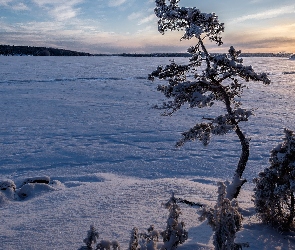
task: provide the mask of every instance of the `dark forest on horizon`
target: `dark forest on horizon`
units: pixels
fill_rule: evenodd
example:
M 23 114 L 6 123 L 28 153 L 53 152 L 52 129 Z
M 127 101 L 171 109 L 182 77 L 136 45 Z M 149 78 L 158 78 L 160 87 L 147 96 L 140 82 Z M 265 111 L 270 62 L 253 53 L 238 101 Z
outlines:
M 134 57 L 189 57 L 192 55 L 188 53 L 129 53 L 107 54 L 94 54 L 63 49 L 47 47 L 22 46 L 6 45 L 0 45 L 0 55 L 5 56 L 111 56 Z M 290 57 L 292 53 L 242 53 L 240 57 Z

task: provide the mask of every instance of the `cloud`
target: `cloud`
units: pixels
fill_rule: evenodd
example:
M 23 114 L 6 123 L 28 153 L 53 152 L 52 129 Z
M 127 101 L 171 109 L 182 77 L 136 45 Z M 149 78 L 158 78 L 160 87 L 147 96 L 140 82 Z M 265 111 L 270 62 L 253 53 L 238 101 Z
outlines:
M 179 35 L 174 36 L 173 32 L 166 36 L 163 36 L 151 27 L 145 27 L 142 31 L 130 36 L 130 34 L 121 34 L 110 32 L 105 32 L 97 29 L 98 25 L 91 20 L 87 22 L 75 19 L 70 22 L 72 26 L 67 26 L 67 22 L 50 21 L 44 22 L 36 22 L 20 23 L 11 25 L 0 21 L 0 35 L 2 43 L 7 44 L 24 45 L 37 46 L 56 47 L 93 53 L 137 53 L 167 51 L 185 52 L 188 46 L 184 43 L 179 41 Z M 172 44 L 176 42 L 176 46 Z
M 83 0 L 34 0 L 32 1 L 36 3 L 36 4 L 40 6 L 51 5 L 75 5 L 79 3 L 84 2 Z
M 255 28 L 244 29 L 239 31 L 230 32 L 224 35 L 224 47 L 228 47 L 233 44 L 237 49 L 242 49 L 243 52 L 278 52 L 280 51 L 295 52 L 294 46 L 295 42 L 295 33 L 294 35 L 295 23 L 290 23 L 288 24 L 280 24 L 262 28 L 259 29 Z
M 121 5 L 127 1 L 128 0 L 110 0 L 109 2 L 109 6 L 112 7 L 116 7 Z
M 66 0 L 68 1 L 60 0 L 33 0 L 36 4 L 42 8 L 43 8 L 55 19 L 59 21 L 62 21 L 76 17 L 80 9 L 75 7 L 76 5 L 81 3 L 85 1 L 83 0 Z
M 295 13 L 295 5 L 290 5 L 292 6 L 286 6 L 279 8 L 272 9 L 262 12 L 254 14 L 249 15 L 245 15 L 235 19 L 232 21 L 233 23 L 242 22 L 250 20 L 258 20 L 274 18 L 275 17 L 286 14 Z
M 253 40 L 243 41 L 238 41 L 233 44 L 236 48 L 240 49 L 244 52 L 253 52 L 257 53 L 270 52 L 277 53 L 281 51 L 289 52 L 293 53 L 294 49 L 293 45 L 295 42 L 295 38 L 289 37 L 281 37 L 277 36 L 279 37 L 275 37 L 257 38 L 259 39 L 253 38 Z
M 9 3 L 13 1 L 14 0 L 0 0 L 0 5 L 5 6 L 9 5 L 7 4 Z
M 140 25 L 153 21 L 151 20 L 156 20 L 156 18 L 154 14 L 152 14 L 142 19 L 138 22 L 138 25 Z
M 0 6 L 3 6 L 8 7 L 12 9 L 17 11 L 24 10 L 29 10 L 29 8 L 23 3 L 14 4 L 14 2 L 13 2 L 14 0 L 0 0 Z
M 251 0 L 250 3 L 253 4 L 258 3 L 264 1 L 262 0 Z
M 51 15 L 55 17 L 55 19 L 59 21 L 63 21 L 69 19 L 74 18 L 77 14 L 78 9 L 75 9 L 71 7 L 73 6 L 69 6 L 63 5 L 65 6 L 58 6 L 54 8 L 51 12 Z
M 27 6 L 23 3 L 20 3 L 11 7 L 13 8 L 11 9 L 19 11 L 24 10 L 29 10 L 29 7 Z
M 103 32 L 107 31 L 102 20 L 96 17 L 87 16 L 90 19 L 83 19 L 79 15 L 82 7 L 81 3 L 86 0 L 33 0 L 39 7 L 39 15 L 49 14 L 54 18 L 49 19 L 46 17 L 43 22 L 33 21 L 38 19 L 32 19 L 28 21 L 21 19 L 13 23 L 8 23 L 10 19 L 3 16 L 0 20 L 0 35 L 2 43 L 8 44 L 37 46 L 58 47 L 93 53 L 113 53 L 134 52 L 138 53 L 163 51 L 168 52 L 185 52 L 187 48 L 195 44 L 194 40 L 178 42 L 183 33 L 173 32 L 168 32 L 164 37 L 157 32 L 156 23 L 156 17 L 152 13 L 152 9 L 145 8 L 135 9 L 123 17 L 125 31 Z M 244 52 L 257 51 L 263 52 L 294 51 L 295 37 L 294 31 L 295 25 L 290 21 L 288 25 L 281 26 L 281 22 L 257 28 L 251 26 L 246 29 L 229 29 L 224 35 L 224 46 L 220 46 L 220 50 L 226 51 L 231 44 Z M 244 20 L 257 20 L 275 15 L 281 15 L 284 13 L 294 11 L 294 6 L 288 8 L 284 7 L 276 10 L 273 9 L 254 15 L 243 16 Z M 26 5 L 20 3 L 29 3 L 28 1 L 20 0 L 16 1 L 0 0 L 0 4 L 6 4 L 11 9 L 14 4 L 15 9 L 25 9 Z M 131 0 L 112 1 L 113 4 L 131 3 Z M 215 52 L 216 48 L 213 43 L 212 52 Z M 107 0 L 103 5 L 107 5 L 111 1 Z M 31 8 L 33 13 L 33 6 L 27 5 Z M 212 46 L 209 42 L 207 46 Z
M 141 12 L 134 12 L 132 13 L 128 16 L 128 20 L 132 21 L 134 20 L 138 20 L 138 25 L 142 25 L 150 22 L 154 20 L 156 20 L 156 18 L 154 14 L 152 14 L 148 16 L 144 17 L 144 14 Z
M 128 17 L 128 20 L 132 20 L 139 19 L 141 16 L 142 18 L 143 13 L 141 12 L 135 12 L 131 13 Z

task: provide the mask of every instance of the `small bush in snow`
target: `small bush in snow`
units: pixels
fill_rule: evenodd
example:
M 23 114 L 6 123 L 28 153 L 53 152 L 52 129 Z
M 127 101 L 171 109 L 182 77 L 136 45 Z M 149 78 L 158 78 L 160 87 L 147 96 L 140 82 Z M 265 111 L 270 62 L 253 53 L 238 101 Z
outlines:
M 111 242 L 107 240 L 101 240 L 97 245 L 95 249 L 98 250 L 120 250 L 120 247 L 118 242 L 117 241 L 113 241 Z
M 82 241 L 87 245 L 85 246 L 80 248 L 79 250 L 120 250 L 120 246 L 118 242 L 117 241 L 113 241 L 111 242 L 107 240 L 102 240 L 95 246 L 99 237 L 99 233 L 98 233 L 96 228 L 92 225 L 91 224 L 90 229 L 87 233 L 87 237 Z
M 152 225 L 147 229 L 147 233 L 141 233 L 140 236 L 140 240 L 139 242 L 140 248 L 138 249 L 143 250 L 157 250 L 158 248 L 158 244 L 160 234 L 159 233 L 157 230 L 155 230 L 153 225 Z
M 294 195 L 295 189 L 295 132 L 285 129 L 285 137 L 282 143 L 271 151 L 270 162 L 270 166 L 260 173 L 258 178 L 254 179 L 254 183 L 256 184 L 254 198 L 256 211 L 258 215 L 264 223 L 271 225 L 283 231 L 288 230 L 292 227 L 294 227 L 295 205 Z
M 211 107 L 214 103 L 218 102 L 224 105 L 226 113 L 213 117 L 210 116 L 203 118 L 204 122 L 198 123 L 187 131 L 182 133 L 183 137 L 176 145 L 181 146 L 188 141 L 200 140 L 204 145 L 208 144 L 212 135 L 223 135 L 231 131 L 235 132 L 241 143 L 241 154 L 236 169 L 232 183 L 228 187 L 227 197 L 232 199 L 237 197 L 242 186 L 246 181 L 242 176 L 249 157 L 249 140 L 245 135 L 240 128 L 240 122 L 247 121 L 249 117 L 253 114 L 252 110 L 242 109 L 240 99 L 246 82 L 253 81 L 260 81 L 268 85 L 270 81 L 265 73 L 257 74 L 251 66 L 243 66 L 243 58 L 239 58 L 241 52 L 231 47 L 226 54 L 210 54 L 205 45 L 205 39 L 215 43 L 219 46 L 223 44 L 221 34 L 224 30 L 224 24 L 219 21 L 215 13 L 202 13 L 198 8 L 187 8 L 178 6 L 179 0 L 170 0 L 168 5 L 164 0 L 156 0 L 155 14 L 159 18 L 158 25 L 159 32 L 163 34 L 168 30 L 185 30 L 182 39 L 189 39 L 196 38 L 197 44 L 189 48 L 188 51 L 191 55 L 190 62 L 186 65 L 178 65 L 174 61 L 169 65 L 165 66 L 160 66 L 148 76 L 150 80 L 158 79 L 167 81 L 168 85 L 159 85 L 157 90 L 173 100 L 164 103 L 156 108 L 167 110 L 163 115 L 171 115 L 185 105 L 187 105 L 191 108 L 200 108 Z
M 186 241 L 188 237 L 188 233 L 185 229 L 185 226 L 183 222 L 178 222 L 179 217 L 181 213 L 180 208 L 177 204 L 177 199 L 173 195 L 166 204 L 164 204 L 169 211 L 169 216 L 167 220 L 167 224 L 166 228 L 163 232 L 159 233 L 159 231 L 155 229 L 153 225 L 152 225 L 147 229 L 147 233 L 139 233 L 137 228 L 135 227 L 132 229 L 129 244 L 128 250 L 175 250 L 178 246 Z M 120 248 L 119 243 L 116 241 L 111 242 L 107 240 L 103 240 L 98 243 L 95 248 L 99 235 L 97 231 L 94 226 L 90 226 L 90 230 L 88 231 L 87 236 L 83 242 L 87 245 L 78 250 L 88 250 L 86 249 L 95 250 L 119 250 Z M 163 244 L 158 242 L 161 235 L 163 239 Z
M 244 246 L 249 246 L 246 244 L 238 244 L 234 242 L 237 232 L 241 229 L 243 217 L 238 210 L 238 204 L 236 200 L 230 201 L 226 196 L 226 187 L 224 183 L 220 182 L 218 190 L 218 198 L 217 203 L 214 208 L 208 208 L 204 207 L 200 219 L 202 221 L 207 219 L 209 224 L 212 228 L 214 232 L 214 238 L 213 242 L 216 250 L 227 250 L 240 249 Z
M 181 213 L 180 208 L 177 204 L 177 200 L 172 193 L 172 196 L 166 204 L 164 204 L 169 211 L 169 216 L 168 216 L 166 229 L 163 232 L 159 233 L 159 231 L 155 230 L 153 225 L 148 228 L 148 233 L 142 233 L 138 234 L 138 230 L 136 227 L 132 230 L 129 248 L 129 250 L 158 250 L 156 249 L 165 250 L 175 250 L 178 246 L 186 241 L 188 237 L 188 233 L 185 229 L 185 226 L 183 222 L 178 222 L 179 217 Z M 163 239 L 163 244 L 158 243 L 161 235 Z
M 155 230 L 153 225 L 148 228 L 147 233 L 138 233 L 138 229 L 134 228 L 131 233 L 131 237 L 128 250 L 175 250 L 178 246 L 186 241 L 188 237 L 188 233 L 185 229 L 185 226 L 183 222 L 178 222 L 179 217 L 181 213 L 180 208 L 177 204 L 177 200 L 172 193 L 172 196 L 166 204 L 164 204 L 169 211 L 169 216 L 168 216 L 166 229 L 163 232 L 159 233 L 159 231 Z M 158 243 L 161 235 L 163 239 L 163 244 Z
M 138 250 L 138 248 L 140 236 L 138 232 L 138 230 L 135 226 L 132 230 L 131 234 L 130 243 L 129 241 L 129 246 L 128 250 Z
M 87 237 L 82 241 L 86 244 L 86 249 L 93 249 L 93 245 L 96 244 L 97 240 L 99 237 L 99 233 L 98 233 L 96 228 L 92 225 L 91 224 L 90 229 L 87 233 Z
M 173 194 L 169 201 L 165 204 L 165 207 L 170 210 L 169 211 L 169 218 L 168 216 L 166 230 L 161 233 L 161 235 L 163 238 L 164 244 L 164 248 L 162 249 L 170 250 L 174 250 L 178 247 L 177 246 L 183 243 L 187 240 L 188 236 L 188 232 L 185 230 L 185 226 L 183 222 L 178 222 L 178 219 L 181 213 L 179 206 L 177 204 L 177 200 L 174 196 L 174 194 Z

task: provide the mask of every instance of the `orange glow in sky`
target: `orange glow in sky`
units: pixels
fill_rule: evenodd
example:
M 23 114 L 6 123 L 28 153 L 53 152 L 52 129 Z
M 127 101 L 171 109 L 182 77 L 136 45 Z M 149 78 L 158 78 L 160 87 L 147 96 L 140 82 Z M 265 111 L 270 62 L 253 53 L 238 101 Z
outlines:
M 153 12 L 155 5 L 154 0 L 69 0 L 65 1 L 59 0 L 0 0 L 0 44 L 56 47 L 94 53 L 134 53 L 169 52 L 185 52 L 188 46 L 193 45 L 196 41 L 179 41 L 181 34 L 177 33 L 161 35 L 157 32 L 157 20 Z M 290 52 L 295 53 L 295 0 L 251 0 L 247 1 L 239 0 L 235 1 L 229 0 L 220 1 L 214 0 L 203 1 L 199 0 L 180 0 L 180 6 L 197 7 L 203 12 L 215 12 L 219 17 L 220 21 L 225 23 L 224 44 L 218 51 L 226 51 L 231 44 L 244 52 Z

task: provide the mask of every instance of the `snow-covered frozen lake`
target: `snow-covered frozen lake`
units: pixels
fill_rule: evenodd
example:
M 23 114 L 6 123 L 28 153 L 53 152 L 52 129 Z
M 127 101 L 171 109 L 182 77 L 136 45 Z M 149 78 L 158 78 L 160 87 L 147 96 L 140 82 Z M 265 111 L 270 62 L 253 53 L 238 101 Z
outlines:
M 67 244 L 73 243 L 74 248 L 68 248 L 64 245 L 61 249 L 77 249 L 92 220 L 90 213 L 98 209 L 94 222 L 111 213 L 106 200 L 97 208 L 90 208 L 89 212 L 82 213 L 82 205 L 86 207 L 96 206 L 100 199 L 96 200 L 94 196 L 110 197 L 110 203 L 123 208 L 115 211 L 110 223 L 104 218 L 106 236 L 122 236 L 119 221 L 127 219 L 119 211 L 127 213 L 131 206 L 123 206 L 124 187 L 127 191 L 129 199 L 134 199 L 131 211 L 136 214 L 136 201 L 142 199 L 142 193 L 133 194 L 141 189 L 147 200 L 140 206 L 147 210 L 150 202 L 169 198 L 169 189 L 175 189 L 182 193 L 188 193 L 193 189 L 193 183 L 214 184 L 216 180 L 230 179 L 234 171 L 240 152 L 240 146 L 235 134 L 214 138 L 209 146 L 204 147 L 198 142 L 189 143 L 177 150 L 174 146 L 182 132 L 194 125 L 206 112 L 218 114 L 219 109 L 186 109 L 170 117 L 161 116 L 161 112 L 151 108 L 165 99 L 156 90 L 157 82 L 153 83 L 147 80 L 147 75 L 159 65 L 169 63 L 170 58 L 91 57 L 0 57 L 0 179 L 10 179 L 19 184 L 24 178 L 45 175 L 61 182 L 66 190 L 56 195 L 56 205 L 49 203 L 55 199 L 46 197 L 28 200 L 30 204 L 18 203 L 0 208 L 0 241 L 4 242 L 3 249 L 54 249 L 63 242 L 64 236 L 59 239 L 57 235 L 66 234 L 60 227 L 70 228 L 73 236 L 66 240 Z M 273 82 L 270 86 L 264 86 L 260 83 L 249 83 L 249 89 L 245 90 L 243 99 L 244 107 L 255 109 L 255 115 L 241 127 L 251 139 L 250 161 L 244 175 L 248 180 L 245 189 L 252 190 L 252 179 L 268 165 L 269 151 L 281 141 L 284 126 L 295 131 L 295 62 L 286 58 L 245 58 L 245 64 L 251 64 L 257 72 L 266 71 Z M 60 219 L 54 222 L 48 203 L 55 208 L 63 203 L 67 212 L 72 206 L 71 217 L 68 224 Z M 32 240 L 42 239 L 43 244 L 52 242 L 43 239 L 49 228 L 54 228 L 54 235 L 56 246 L 46 248 L 40 243 L 34 243 L 36 248 L 27 246 L 33 231 L 39 235 Z M 84 183 L 87 191 L 102 185 L 107 180 L 113 180 L 108 188 L 104 187 L 102 193 L 85 194 L 80 184 Z M 53 220 L 51 226 L 44 227 L 44 232 L 38 229 L 38 222 L 47 216 L 46 221 Z M 185 189 L 175 178 L 192 181 Z M 19 213 L 38 214 L 32 218 L 22 218 L 20 223 Z M 129 220 L 127 227 L 131 230 L 138 217 Z M 57 211 L 64 218 L 70 215 L 60 207 Z M 7 247 L 14 238 L 18 238 L 13 248 Z M 186 62 L 187 58 L 176 58 L 176 62 Z M 32 219 L 33 230 L 25 224 Z M 153 214 L 153 223 L 157 224 Z M 39 203 L 47 204 L 46 208 Z M 115 215 L 120 217 L 117 222 Z
M 0 163 L 2 176 L 14 178 L 25 175 L 37 174 L 45 174 L 57 177 L 61 173 L 77 173 L 108 172 L 125 175 L 151 178 L 189 176 L 202 176 L 226 178 L 230 177 L 239 156 L 240 148 L 234 134 L 224 137 L 214 137 L 211 144 L 205 149 L 199 142 L 191 143 L 180 149 L 174 149 L 175 142 L 181 137 L 179 133 L 194 125 L 206 110 L 185 110 L 176 114 L 172 117 L 162 117 L 160 112 L 151 108 L 155 104 L 160 103 L 163 98 L 161 94 L 155 91 L 157 84 L 147 80 L 147 75 L 159 65 L 169 63 L 169 58 L 80 57 L 0 57 L 0 118 L 0 142 L 1 152 Z M 256 109 L 256 117 L 251 117 L 249 122 L 244 124 L 243 128 L 251 138 L 251 160 L 246 175 L 252 178 L 268 164 L 269 150 L 281 139 L 284 127 L 295 129 L 294 119 L 295 89 L 294 79 L 295 71 L 295 62 L 284 58 L 246 58 L 246 62 L 253 65 L 256 70 L 269 72 L 272 80 L 271 86 L 264 86 L 260 83 L 250 83 L 250 89 L 245 92 L 244 106 Z M 179 57 L 176 61 L 186 61 Z

